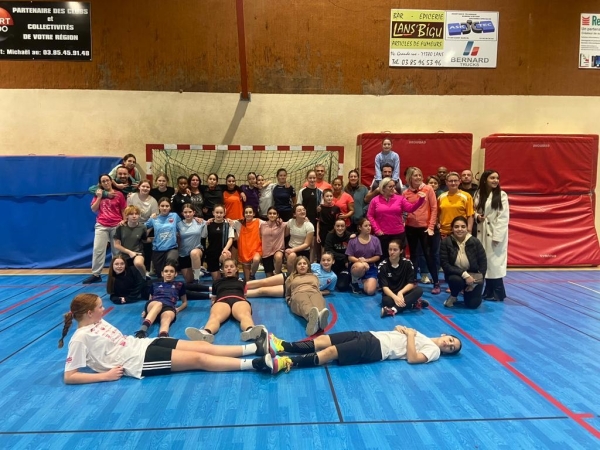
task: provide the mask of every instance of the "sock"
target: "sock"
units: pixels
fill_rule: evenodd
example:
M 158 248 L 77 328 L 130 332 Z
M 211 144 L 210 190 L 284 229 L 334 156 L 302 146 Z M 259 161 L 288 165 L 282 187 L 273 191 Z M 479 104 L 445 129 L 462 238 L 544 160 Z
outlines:
M 214 334 L 210 329 L 206 328 L 203 329 L 210 334 Z
M 301 341 L 295 342 L 289 343 L 291 342 L 282 341 L 282 345 L 285 352 L 289 353 L 304 354 L 311 353 L 315 352 L 315 348 L 313 339 L 308 341 Z
M 248 326 L 245 331 L 251 330 L 251 329 L 255 327 L 253 326 Z
M 245 370 L 250 370 L 254 369 L 253 364 L 253 360 L 251 359 L 241 359 L 240 362 L 240 370 L 244 371 Z
M 168 332 L 164 331 L 163 331 L 159 333 L 159 337 L 169 337 L 169 336 Z
M 293 366 L 301 368 L 304 367 L 314 367 L 319 365 L 319 356 L 315 353 L 310 353 L 300 356 L 295 356 L 291 357 L 292 362 Z
M 200 278 L 202 273 L 200 269 L 193 269 L 194 277 L 195 279 L 199 279 Z
M 255 343 L 253 343 L 249 344 L 240 346 L 242 347 L 242 356 L 253 355 L 255 355 L 257 350 L 257 347 Z
M 145 331 L 147 331 L 150 326 L 151 326 L 151 322 L 148 320 L 144 320 L 141 327 L 140 326 L 140 330 Z

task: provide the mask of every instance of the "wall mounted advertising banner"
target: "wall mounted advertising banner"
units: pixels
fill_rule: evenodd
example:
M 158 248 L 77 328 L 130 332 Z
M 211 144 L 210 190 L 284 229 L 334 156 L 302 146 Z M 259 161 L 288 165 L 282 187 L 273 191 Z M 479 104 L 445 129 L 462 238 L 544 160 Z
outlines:
M 87 2 L 43 2 L 39 1 L 25 2 L 14 2 L 0 1 L 0 60 L 55 60 L 88 61 L 92 59 L 91 44 L 91 4 Z
M 446 67 L 469 68 L 495 68 L 497 63 L 497 53 L 499 12 L 490 12 L 391 9 L 391 15 L 389 67 Z
M 600 69 L 600 14 L 585 13 L 580 16 L 580 35 L 579 58 L 579 68 L 586 69 Z

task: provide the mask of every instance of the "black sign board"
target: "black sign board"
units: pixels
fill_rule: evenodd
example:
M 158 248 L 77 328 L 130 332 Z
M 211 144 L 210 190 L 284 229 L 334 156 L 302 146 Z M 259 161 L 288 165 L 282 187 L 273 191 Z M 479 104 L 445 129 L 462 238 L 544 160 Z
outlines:
M 91 4 L 87 2 L 43 2 L 39 1 L 23 2 L 14 2 L 0 1 L 0 60 L 55 60 L 88 61 L 92 59 L 91 44 Z

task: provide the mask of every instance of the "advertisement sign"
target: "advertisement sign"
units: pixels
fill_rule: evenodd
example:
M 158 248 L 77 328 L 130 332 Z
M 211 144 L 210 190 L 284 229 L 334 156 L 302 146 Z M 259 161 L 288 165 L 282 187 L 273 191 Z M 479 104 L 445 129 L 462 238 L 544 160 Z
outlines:
M 393 9 L 391 13 L 390 44 L 390 55 L 389 66 L 394 67 L 446 67 L 469 68 L 495 68 L 497 63 L 498 24 L 499 18 L 498 12 L 453 11 L 431 10 L 409 10 Z
M 580 34 L 579 57 L 579 68 L 586 69 L 600 69 L 600 14 L 584 13 L 580 15 Z
M 0 60 L 57 60 L 88 61 L 92 59 L 91 46 L 91 4 L 86 2 L 12 2 L 0 1 Z

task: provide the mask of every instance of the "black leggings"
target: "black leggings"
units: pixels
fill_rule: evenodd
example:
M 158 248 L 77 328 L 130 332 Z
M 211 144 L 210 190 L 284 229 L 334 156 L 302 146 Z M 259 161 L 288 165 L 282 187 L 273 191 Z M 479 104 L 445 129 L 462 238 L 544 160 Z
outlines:
M 383 307 L 395 307 L 398 312 L 403 312 L 403 311 L 412 309 L 418 300 L 423 295 L 423 291 L 421 287 L 417 286 L 404 295 L 405 306 L 401 307 L 397 306 L 392 298 L 384 294 L 383 294 L 381 303 Z
M 475 309 L 482 303 L 482 298 L 483 284 L 476 284 L 473 290 L 464 292 L 464 303 L 466 308 Z M 457 297 L 461 290 L 465 289 L 467 285 L 464 279 L 459 275 L 453 275 L 455 274 L 446 277 L 446 281 L 448 284 L 451 291 L 451 296 Z
M 418 268 L 418 244 L 420 243 L 423 254 L 426 261 L 426 264 L 434 284 L 439 283 L 438 275 L 432 250 L 432 237 L 427 232 L 427 228 L 423 227 L 414 227 L 406 226 L 406 236 L 410 252 L 410 259 L 416 271 Z

